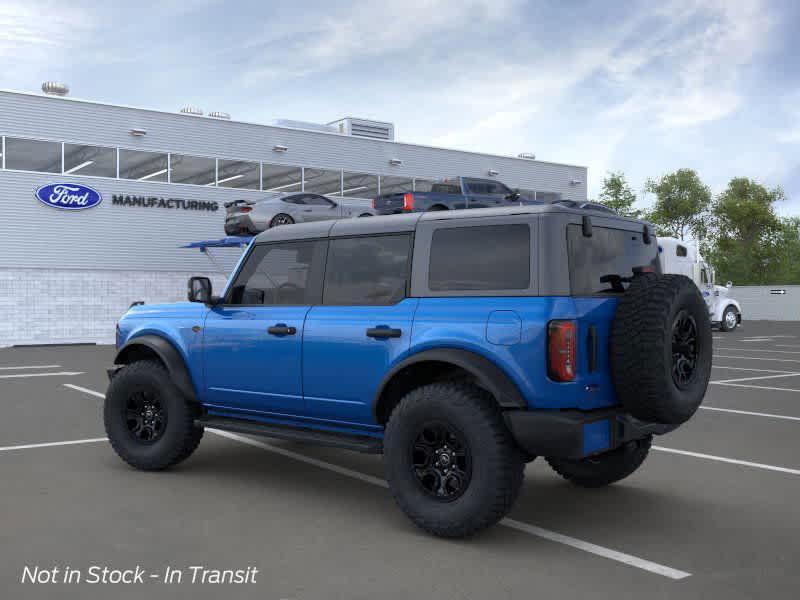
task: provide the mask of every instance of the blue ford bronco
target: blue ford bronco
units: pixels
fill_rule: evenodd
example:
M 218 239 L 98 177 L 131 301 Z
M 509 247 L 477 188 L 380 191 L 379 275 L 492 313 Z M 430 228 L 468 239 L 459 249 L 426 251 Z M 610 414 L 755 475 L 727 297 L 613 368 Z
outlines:
M 553 204 L 436 212 L 310 223 L 270 229 L 253 239 L 220 295 L 213 295 L 208 278 L 190 278 L 187 303 L 133 306 L 118 323 L 117 353 L 104 406 L 105 427 L 114 450 L 131 465 L 142 470 L 163 470 L 191 456 L 206 427 L 384 454 L 387 482 L 398 505 L 420 528 L 440 536 L 462 538 L 497 522 L 510 510 L 520 490 L 526 462 L 542 456 L 560 476 L 578 485 L 597 488 L 630 476 L 645 461 L 653 436 L 667 433 L 691 418 L 704 397 L 711 369 L 711 327 L 703 299 L 690 278 L 660 274 L 657 240 L 649 224 L 599 211 Z

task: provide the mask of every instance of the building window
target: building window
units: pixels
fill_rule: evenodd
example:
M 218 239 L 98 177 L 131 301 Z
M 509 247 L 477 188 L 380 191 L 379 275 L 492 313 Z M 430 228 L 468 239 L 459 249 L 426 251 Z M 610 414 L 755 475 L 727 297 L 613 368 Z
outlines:
M 410 234 L 331 239 L 330 243 L 323 294 L 323 305 L 389 305 L 397 303 L 405 297 L 409 270 L 410 244 Z
M 341 185 L 341 171 L 337 170 L 330 170 L 311 168 L 304 168 L 304 191 L 326 195 L 340 195 L 342 190 Z
M 382 176 L 380 179 L 380 191 L 381 195 L 399 193 L 413 192 L 413 178 L 390 176 Z
M 168 155 L 160 153 L 133 150 L 119 149 L 119 177 L 123 179 L 130 179 L 143 181 L 168 182 Z
M 436 181 L 428 179 L 418 178 L 414 178 L 414 191 L 419 192 L 430 192 L 432 187 L 436 182 Z
M 170 182 L 175 183 L 199 185 L 214 185 L 216 174 L 216 160 L 212 158 L 170 154 Z
M 508 290 L 524 290 L 530 288 L 530 227 L 524 224 L 443 228 L 435 231 L 432 238 L 429 268 L 429 289 L 433 291 Z
M 66 143 L 64 147 L 64 174 L 69 174 L 117 178 L 117 150 L 113 148 L 72 144 Z
M 217 186 L 224 187 L 257 190 L 260 190 L 260 167 L 259 163 L 254 162 L 227 160 L 218 160 L 218 175 Z
M 377 197 L 378 193 L 378 176 L 373 175 L 349 172 L 345 171 L 343 174 L 343 185 L 342 196 L 369 199 L 373 199 Z
M 33 171 L 52 173 L 61 173 L 62 165 L 62 143 L 19 138 L 5 137 L 5 165 L 7 169 Z
M 278 192 L 297 192 L 302 191 L 302 169 L 299 167 L 269 164 L 262 164 L 262 176 L 263 180 L 262 187 L 263 191 Z

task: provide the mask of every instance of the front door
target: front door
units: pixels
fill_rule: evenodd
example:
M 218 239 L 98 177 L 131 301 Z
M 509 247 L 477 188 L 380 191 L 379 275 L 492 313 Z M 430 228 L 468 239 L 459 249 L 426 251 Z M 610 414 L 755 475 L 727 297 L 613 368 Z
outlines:
M 408 233 L 332 239 L 330 243 L 322 305 L 312 307 L 306 319 L 303 348 L 303 384 L 306 406 L 309 416 L 330 421 L 360 425 L 374 425 L 372 406 L 377 389 L 389 366 L 410 347 L 411 329 L 418 299 L 406 298 L 412 238 Z
M 295 241 L 255 245 L 244 261 L 222 304 L 213 308 L 206 318 L 204 335 L 205 403 L 216 408 L 247 416 L 262 413 L 296 414 L 303 413 L 302 368 L 302 341 L 305 319 L 311 305 L 319 301 L 327 241 Z
M 315 221 L 336 219 L 340 217 L 340 213 L 339 206 L 331 200 L 322 196 L 315 194 L 306 194 L 304 197 L 304 202 L 300 209 L 300 213 L 303 217 L 303 221 Z

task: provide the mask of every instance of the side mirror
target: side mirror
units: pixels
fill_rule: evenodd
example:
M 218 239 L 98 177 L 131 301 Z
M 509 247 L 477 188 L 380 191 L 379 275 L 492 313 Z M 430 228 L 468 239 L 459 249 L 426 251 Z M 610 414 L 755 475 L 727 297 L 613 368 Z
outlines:
M 732 281 L 728 281 L 726 284 L 726 287 L 730 289 L 731 288 L 733 284 L 732 285 Z
M 188 300 L 191 302 L 198 302 L 206 304 L 212 303 L 212 283 L 208 277 L 203 277 L 198 276 L 189 278 L 188 283 Z

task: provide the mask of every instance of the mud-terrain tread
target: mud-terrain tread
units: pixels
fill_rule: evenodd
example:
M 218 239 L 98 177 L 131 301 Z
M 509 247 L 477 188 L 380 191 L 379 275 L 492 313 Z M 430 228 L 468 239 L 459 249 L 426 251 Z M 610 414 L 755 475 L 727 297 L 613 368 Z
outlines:
M 150 360 L 143 360 L 126 365 L 115 374 L 110 383 L 106 396 L 104 408 L 104 423 L 110 444 L 114 450 L 126 463 L 139 470 L 150 471 L 164 470 L 185 460 L 196 450 L 203 436 L 203 428 L 195 425 L 196 411 L 172 382 L 166 369 L 161 362 Z M 156 377 L 159 381 L 159 391 L 170 404 L 168 414 L 168 430 L 163 435 L 174 438 L 168 444 L 165 452 L 159 455 L 147 457 L 136 457 L 127 446 L 130 442 L 117 436 L 115 430 L 115 425 L 112 421 L 116 407 L 113 397 L 116 393 L 124 394 L 125 386 L 130 382 L 135 381 L 137 377 Z
M 638 440 L 632 441 L 610 452 L 594 457 L 590 457 L 575 461 L 563 459 L 546 458 L 546 461 L 554 471 L 566 480 L 581 487 L 594 488 L 606 486 L 621 480 L 633 474 L 642 464 L 647 457 L 651 446 L 652 436 Z
M 690 279 L 682 275 L 645 273 L 636 276 L 625 294 L 621 297 L 612 327 L 610 355 L 613 378 L 617 395 L 624 408 L 634 416 L 645 421 L 672 424 L 679 424 L 688 420 L 697 409 L 681 410 L 675 404 L 671 395 L 671 382 L 664 378 L 670 372 L 671 364 L 667 364 L 667 346 L 671 347 L 671 325 L 664 327 L 664 316 L 683 292 L 689 288 L 696 296 L 693 301 L 701 308 L 695 314 L 699 335 L 707 336 L 708 362 L 704 367 L 707 372 L 700 375 L 703 394 L 710 375 L 711 327 L 705 303 L 695 285 Z
M 440 382 L 419 387 L 408 393 L 393 410 L 387 425 L 384 445 L 389 487 L 397 504 L 416 525 L 433 535 L 449 538 L 461 538 L 469 536 L 498 522 L 509 512 L 519 493 L 524 476 L 524 459 L 502 419 L 501 413 L 494 400 L 489 393 L 469 383 L 457 382 Z M 404 492 L 405 482 L 396 478 L 392 471 L 400 467 L 397 463 L 403 464 L 404 455 L 394 456 L 393 440 L 402 438 L 400 430 L 419 403 L 441 404 L 452 408 L 470 421 L 470 426 L 477 429 L 483 437 L 476 443 L 472 440 L 471 447 L 474 464 L 476 453 L 491 451 L 494 455 L 489 469 L 491 479 L 480 493 L 486 498 L 469 517 L 456 521 L 429 514 L 426 504 L 413 496 L 411 501 Z M 477 484 L 474 478 L 470 486 Z

